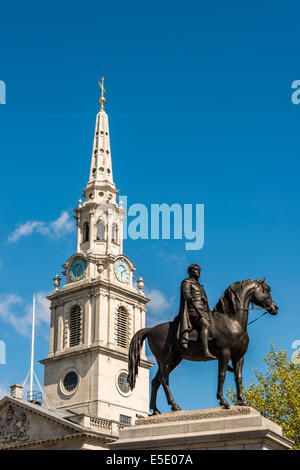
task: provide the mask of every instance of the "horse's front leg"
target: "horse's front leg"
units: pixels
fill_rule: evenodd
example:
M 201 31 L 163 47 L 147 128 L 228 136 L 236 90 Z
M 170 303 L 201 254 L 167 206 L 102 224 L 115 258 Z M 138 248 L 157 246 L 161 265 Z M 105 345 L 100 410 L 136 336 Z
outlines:
M 223 350 L 221 355 L 218 360 L 218 383 L 217 398 L 219 401 L 220 406 L 221 406 L 227 409 L 231 407 L 230 406 L 229 404 L 225 399 L 223 395 L 223 387 L 226 375 L 227 366 L 230 358 L 230 352 L 225 350 L 226 351 Z
M 247 402 L 243 397 L 242 388 L 242 372 L 244 361 L 244 357 L 243 357 L 236 361 L 232 360 L 234 370 L 234 374 L 236 386 L 237 398 L 238 401 L 237 405 L 242 406 L 249 406 Z
M 158 371 L 153 379 L 151 383 L 151 392 L 150 409 L 152 409 L 154 415 L 160 414 L 160 412 L 157 408 L 156 403 L 157 392 L 161 384 L 160 379 L 160 372 Z

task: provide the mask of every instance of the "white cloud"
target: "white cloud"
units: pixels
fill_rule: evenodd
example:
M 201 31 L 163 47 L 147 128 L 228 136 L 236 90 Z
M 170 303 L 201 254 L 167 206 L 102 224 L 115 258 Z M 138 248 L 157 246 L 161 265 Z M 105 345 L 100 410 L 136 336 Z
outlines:
M 39 231 L 39 228 L 44 225 L 43 224 L 42 222 L 37 222 L 33 221 L 31 222 L 29 221 L 22 225 L 19 225 L 17 229 L 16 229 L 9 235 L 8 240 L 10 243 L 18 241 L 19 238 L 23 236 L 27 236 L 31 235 L 34 231 Z
M 49 324 L 50 320 L 50 301 L 46 298 L 47 294 L 45 292 L 41 291 L 36 293 L 36 312 L 37 320 L 40 322 L 44 322 L 48 324 Z
M 26 302 L 19 296 L 15 294 L 9 294 L 0 296 L 0 320 L 9 324 L 20 334 L 24 336 L 31 336 L 32 314 L 32 302 Z M 50 317 L 49 302 L 46 298 L 46 293 L 41 291 L 36 294 L 36 327 L 39 328 L 49 324 Z
M 29 236 L 35 232 L 39 233 L 44 236 L 51 238 L 58 238 L 74 230 L 74 223 L 71 218 L 67 211 L 62 211 L 59 217 L 55 220 L 50 222 L 36 221 L 28 221 L 25 223 L 18 226 L 8 237 L 8 242 L 11 243 L 17 242 L 21 237 L 25 236 Z
M 62 211 L 62 212 L 58 219 L 50 223 L 50 231 L 52 231 L 55 235 L 59 237 L 65 234 L 66 233 L 72 232 L 74 228 L 74 223 L 67 211 Z
M 154 290 L 146 292 L 146 296 L 150 298 L 149 309 L 150 310 L 155 314 L 161 313 L 166 310 L 170 308 L 172 305 L 173 298 L 169 299 L 160 291 L 154 289 Z
M 147 324 L 147 328 L 163 322 L 172 320 L 175 316 L 174 312 L 170 312 L 170 310 L 173 306 L 174 297 L 168 298 L 160 291 L 156 289 L 149 291 L 145 290 L 145 295 L 151 300 L 147 306 L 148 311 L 146 316 Z

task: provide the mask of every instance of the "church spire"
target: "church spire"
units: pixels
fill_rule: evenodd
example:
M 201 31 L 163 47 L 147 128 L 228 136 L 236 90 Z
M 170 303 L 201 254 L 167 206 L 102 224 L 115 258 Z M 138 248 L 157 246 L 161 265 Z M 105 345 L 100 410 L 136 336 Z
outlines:
M 108 117 L 104 109 L 104 104 L 105 100 L 104 95 L 104 79 L 102 76 L 102 82 L 99 82 L 101 90 L 101 96 L 99 100 L 100 104 L 101 104 L 100 111 L 97 115 L 94 137 L 93 150 L 91 164 L 89 181 L 88 185 L 104 182 L 114 185 L 113 180 L 110 145 L 109 130 Z
M 123 239 L 122 231 L 123 227 L 123 216 L 117 201 L 118 193 L 113 180 L 109 130 L 108 117 L 103 106 L 105 101 L 104 94 L 103 78 L 100 84 L 102 93 L 100 98 L 101 108 L 96 117 L 96 121 L 90 171 L 89 180 L 86 186 L 83 190 L 84 202 L 79 201 L 79 204 L 75 210 L 77 223 L 77 253 L 91 254 L 99 256 L 111 254 L 116 255 L 122 253 Z

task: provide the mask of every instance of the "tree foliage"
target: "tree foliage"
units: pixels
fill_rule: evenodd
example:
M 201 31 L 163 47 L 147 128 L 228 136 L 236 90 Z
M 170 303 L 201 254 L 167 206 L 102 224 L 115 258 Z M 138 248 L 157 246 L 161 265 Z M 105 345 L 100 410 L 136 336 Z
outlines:
M 287 353 L 283 350 L 275 351 L 273 343 L 271 345 L 271 351 L 265 356 L 264 360 L 267 365 L 267 372 L 263 374 L 254 369 L 254 371 L 257 382 L 252 381 L 248 389 L 244 389 L 244 397 L 252 407 L 256 409 L 260 412 L 267 418 L 280 425 L 282 428 L 284 436 L 295 441 L 294 449 L 300 450 L 300 363 L 290 362 L 287 358 Z M 234 390 L 229 388 L 227 395 L 233 403 L 236 403 L 236 395 Z

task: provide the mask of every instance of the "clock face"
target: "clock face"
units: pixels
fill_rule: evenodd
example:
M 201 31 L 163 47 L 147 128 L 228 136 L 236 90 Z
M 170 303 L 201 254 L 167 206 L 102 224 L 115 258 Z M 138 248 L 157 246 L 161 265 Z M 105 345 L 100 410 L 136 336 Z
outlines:
M 69 279 L 72 281 L 76 281 L 82 279 L 85 275 L 86 267 L 86 263 L 83 258 L 76 258 L 72 263 L 69 269 L 68 276 L 69 274 Z
M 128 264 L 126 260 L 124 259 L 119 259 L 115 262 L 114 267 L 114 272 L 117 279 L 119 281 L 123 283 L 129 283 L 130 275 L 130 269 Z

